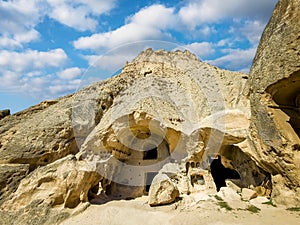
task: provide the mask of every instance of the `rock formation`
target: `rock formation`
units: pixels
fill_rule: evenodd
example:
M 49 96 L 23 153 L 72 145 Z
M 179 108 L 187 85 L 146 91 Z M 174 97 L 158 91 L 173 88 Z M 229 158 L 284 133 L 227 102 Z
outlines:
M 218 153 L 220 161 L 224 167 L 238 172 L 240 179 L 229 182 L 227 188 L 221 188 L 220 195 L 240 200 L 240 195 L 236 193 L 241 191 L 245 199 L 251 199 L 258 195 L 272 197 L 275 203 L 296 206 L 300 204 L 299 194 L 300 190 L 299 92 L 300 86 L 299 54 L 300 38 L 299 22 L 300 0 L 280 0 L 263 35 L 249 75 L 219 69 L 201 61 L 194 55 L 187 51 L 168 52 L 163 50 L 155 51 L 147 49 L 131 62 L 126 64 L 120 74 L 110 79 L 93 84 L 71 95 L 52 101 L 45 101 L 24 111 L 0 119 L 0 216 L 6 224 L 54 224 L 84 209 L 90 203 L 100 203 L 114 199 L 128 199 L 150 194 L 149 205 L 159 205 L 173 202 L 178 196 L 187 196 L 194 192 L 216 193 L 216 189 L 209 171 L 211 163 Z
M 177 187 L 167 175 L 163 174 L 157 174 L 159 175 L 155 176 L 152 182 L 149 192 L 149 198 L 148 202 L 150 206 L 155 206 L 167 204 L 172 203 L 179 197 L 179 192 Z
M 6 110 L 0 110 L 0 120 L 9 115 L 10 115 L 10 110 L 8 109 L 4 109 Z
M 279 203 L 290 204 L 299 204 L 300 197 L 300 135 L 299 131 L 300 121 L 299 101 L 300 91 L 300 28 L 299 24 L 300 18 L 300 0 L 280 0 L 277 5 L 271 18 L 262 36 L 249 76 L 249 89 L 251 105 L 251 140 L 253 148 L 252 156 L 256 158 L 264 168 L 272 174 L 273 186 L 273 196 Z

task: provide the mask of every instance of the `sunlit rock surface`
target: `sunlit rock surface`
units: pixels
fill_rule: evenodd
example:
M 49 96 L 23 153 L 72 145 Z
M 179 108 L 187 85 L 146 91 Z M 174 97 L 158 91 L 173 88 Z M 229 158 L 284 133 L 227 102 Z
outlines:
M 289 206 L 299 206 L 300 168 L 299 112 L 300 100 L 300 69 L 299 47 L 300 43 L 299 18 L 300 4 L 299 0 L 280 0 L 263 35 L 249 76 L 241 73 L 222 70 L 203 62 L 190 52 L 173 51 L 175 52 L 145 50 L 132 61 L 126 64 L 120 74 L 110 79 L 98 82 L 86 87 L 74 94 L 51 101 L 46 101 L 14 115 L 7 115 L 0 119 L 0 215 L 5 224 L 55 224 L 83 210 L 90 204 L 101 204 L 111 200 L 130 199 L 150 194 L 150 205 L 169 204 L 178 200 L 178 205 L 212 198 L 210 195 L 217 193 L 210 170 L 210 163 L 218 154 L 223 168 L 235 170 L 241 178 L 227 181 L 227 187 L 221 187 L 218 197 L 231 200 L 231 208 L 246 208 L 250 204 L 241 201 L 241 197 L 247 200 L 257 197 L 272 198 L 272 201 Z M 155 179 L 160 181 L 152 184 Z

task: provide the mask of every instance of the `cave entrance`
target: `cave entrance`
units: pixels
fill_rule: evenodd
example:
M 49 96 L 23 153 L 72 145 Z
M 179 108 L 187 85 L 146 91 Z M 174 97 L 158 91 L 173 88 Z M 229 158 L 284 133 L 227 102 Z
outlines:
M 284 123 L 288 122 L 294 130 L 296 134 L 300 137 L 300 71 L 297 71 L 288 78 L 283 79 L 269 86 L 266 91 L 271 95 L 273 100 L 277 105 L 269 105 L 270 108 L 278 109 L 285 113 L 289 117 L 286 122 L 286 118 L 278 113 L 275 113 L 275 117 L 277 117 L 280 122 L 284 125 Z M 287 130 L 286 128 L 281 130 Z
M 151 184 L 154 178 L 158 173 L 159 172 L 149 172 L 145 173 L 145 192 L 147 195 L 150 189 Z
M 272 190 L 272 186 L 271 175 L 266 171 L 257 165 L 257 163 L 247 154 L 242 151 L 238 146 L 232 145 L 223 145 L 218 153 L 218 157 L 211 162 L 210 169 L 213 178 L 218 189 L 226 185 L 225 179 L 229 179 L 236 185 L 241 188 L 248 188 L 252 185 L 260 196 L 270 196 Z
M 227 168 L 222 164 L 221 157 L 219 154 L 216 159 L 215 159 L 211 162 L 210 169 L 214 182 L 216 186 L 217 191 L 219 191 L 221 187 L 226 187 L 226 183 L 225 180 L 228 179 L 239 179 L 241 178 L 239 173 L 235 170 L 233 169 Z

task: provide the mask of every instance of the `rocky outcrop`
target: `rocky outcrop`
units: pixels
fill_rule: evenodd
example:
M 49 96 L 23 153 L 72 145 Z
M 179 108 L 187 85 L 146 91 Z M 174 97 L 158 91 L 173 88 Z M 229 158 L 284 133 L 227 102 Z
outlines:
M 62 99 L 53 101 L 46 101 L 41 103 L 26 110 L 0 120 L 0 163 L 3 164 L 11 163 L 18 164 L 28 164 L 30 172 L 39 166 L 46 165 L 69 154 L 75 154 L 78 150 L 74 137 L 71 121 L 71 95 Z
M 183 195 L 196 194 L 200 200 L 216 192 L 211 176 L 208 171 L 214 156 L 219 153 L 223 167 L 233 169 L 240 174 L 241 179 L 228 182 L 233 188 L 222 187 L 218 197 L 236 202 L 230 207 L 239 208 L 241 203 L 240 197 L 250 199 L 257 195 L 272 197 L 275 203 L 296 206 L 300 204 L 300 169 L 299 110 L 300 66 L 299 61 L 300 31 L 298 26 L 300 6 L 299 0 L 280 0 L 269 23 L 264 32 L 249 77 L 241 73 L 222 70 L 200 61 L 197 57 L 189 52 L 174 51 L 174 52 L 146 50 L 131 62 L 126 64 L 120 74 L 110 79 L 93 84 L 71 95 L 52 101 L 46 101 L 16 114 L 4 117 L 0 121 L 0 216 L 6 224 L 54 224 L 87 206 L 88 202 L 101 203 L 114 199 L 123 199 L 134 198 L 149 193 L 149 204 L 153 206 L 174 202 L 177 197 Z
M 300 0 L 280 0 L 277 5 L 271 18 L 262 36 L 251 70 L 249 77 L 250 96 L 252 117 L 251 118 L 251 140 L 253 148 L 253 156 L 258 160 L 263 167 L 273 175 L 273 196 L 278 203 L 291 204 L 296 204 L 300 202 L 299 193 L 296 198 L 291 198 L 291 191 L 283 191 L 286 190 L 293 190 L 292 192 L 300 193 L 300 135 L 299 130 L 300 118 L 299 103 L 300 81 L 300 28 L 299 24 L 300 18 Z
M 246 138 L 249 125 L 250 111 L 249 101 L 242 94 L 246 82 L 245 74 L 221 70 L 198 60 L 196 56 L 187 51 L 183 52 L 154 51 L 149 49 L 140 54 L 133 62 L 126 64 L 121 74 L 111 79 L 93 84 L 72 95 L 52 101 L 46 101 L 23 111 L 0 120 L 0 163 L 3 165 L 22 164 L 29 175 L 15 180 L 13 188 L 5 188 L 2 207 L 3 212 L 10 212 L 6 215 L 19 215 L 31 205 L 38 203 L 55 214 L 53 207 L 73 208 L 81 202 L 87 201 L 87 192 L 91 202 L 99 202 L 103 199 L 118 199 L 133 198 L 147 193 L 154 175 L 167 163 L 176 163 L 183 168 L 188 161 L 199 162 L 205 157 L 203 166 L 208 167 L 211 158 L 223 146 L 227 144 L 231 145 L 242 142 Z M 181 170 L 177 182 L 182 193 L 189 193 L 189 177 Z M 80 167 L 86 163 L 90 165 L 81 176 Z M 75 159 L 64 158 L 70 154 L 77 154 Z M 178 191 L 175 187 L 171 194 L 172 199 Z M 60 172 L 62 167 L 71 174 Z M 66 182 L 75 188 L 66 187 Z M 79 196 L 78 189 L 84 190 Z M 153 204 L 165 204 L 161 201 Z M 83 187 L 84 181 L 87 185 Z
M 34 212 L 39 208 L 42 212 L 46 208 L 49 212 L 50 208 L 54 208 L 49 215 L 69 214 L 71 212 L 66 209 L 72 209 L 83 203 L 87 203 L 90 190 L 99 183 L 100 175 L 92 170 L 89 164 L 85 162 L 76 160 L 75 156 L 70 155 L 44 167 L 40 167 L 23 179 L 15 192 L 10 197 L 10 199 L 3 203 L 1 207 L 0 206 L 1 211 L 0 215 L 5 214 L 11 214 L 16 216 L 18 221 L 27 214 L 31 214 L 33 218 L 30 219 L 34 221 L 34 217 L 39 217 L 40 214 L 35 215 Z M 52 216 L 42 215 L 46 218 L 43 218 L 44 222 L 50 224 L 53 220 Z M 8 220 L 6 224 L 15 224 L 13 220 Z M 33 208 L 27 206 L 35 206 Z M 55 207 L 59 207 L 56 210 Z
M 0 110 L 0 120 L 9 115 L 10 115 L 10 110 L 8 109 L 4 109 L 6 110 Z
M 126 64 L 120 75 L 113 79 L 116 85 L 126 85 L 126 88 L 117 94 L 112 104 L 103 115 L 99 123 L 87 137 L 79 152 L 79 158 L 88 160 L 102 176 L 108 178 L 108 183 L 112 182 L 124 185 L 139 186 L 143 188 L 147 174 L 159 171 L 163 165 L 171 161 L 181 163 L 182 159 L 188 160 L 198 154 L 198 163 L 205 157 L 205 165 L 207 169 L 211 157 L 218 152 L 222 145 L 242 142 L 245 138 L 249 124 L 250 110 L 249 103 L 246 97 L 241 95 L 246 81 L 245 74 L 226 71 L 211 66 L 198 60 L 196 56 L 186 51 L 180 52 L 155 51 L 148 49 L 140 54 L 133 62 Z M 78 99 L 92 99 L 89 92 L 78 93 Z M 142 152 L 150 150 L 157 151 L 155 158 L 149 158 Z M 93 110 L 84 109 L 85 113 Z M 84 117 L 84 113 L 80 113 L 81 117 Z M 142 194 L 142 190 L 135 192 Z

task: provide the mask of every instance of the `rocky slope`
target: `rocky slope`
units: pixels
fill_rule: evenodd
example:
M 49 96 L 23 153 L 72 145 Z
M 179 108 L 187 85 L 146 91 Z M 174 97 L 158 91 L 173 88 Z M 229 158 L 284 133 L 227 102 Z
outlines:
M 243 188 L 245 193 L 270 197 L 274 202 L 291 206 L 299 206 L 300 172 L 299 108 L 300 102 L 299 56 L 300 36 L 299 25 L 300 0 L 280 0 L 262 37 L 249 77 L 245 74 L 222 70 L 200 61 L 196 56 L 187 51 L 183 52 L 177 51 L 173 52 L 146 50 L 131 62 L 126 64 L 120 74 L 110 79 L 93 84 L 74 94 L 56 100 L 43 102 L 26 110 L 13 115 L 7 115 L 0 120 L 0 213 L 4 224 L 54 224 L 85 209 L 89 203 L 102 203 L 114 199 L 127 199 L 149 194 L 149 205 L 159 205 L 176 201 L 178 197 L 187 196 L 195 192 L 217 193 L 208 169 L 216 154 L 221 155 L 220 174 L 224 174 L 224 167 L 238 172 L 240 179 L 232 181 L 239 187 L 233 189 L 237 190 Z

